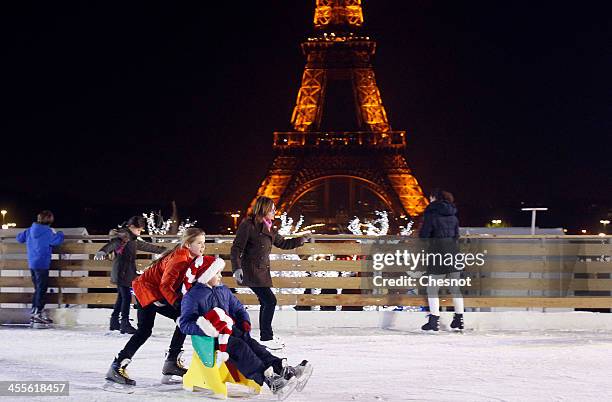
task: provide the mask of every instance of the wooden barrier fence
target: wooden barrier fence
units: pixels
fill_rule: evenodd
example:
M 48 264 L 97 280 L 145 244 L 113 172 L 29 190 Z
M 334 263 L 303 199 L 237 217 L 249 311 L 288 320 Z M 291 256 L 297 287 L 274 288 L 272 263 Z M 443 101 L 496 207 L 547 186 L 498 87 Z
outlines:
M 567 308 L 612 308 L 612 251 L 611 236 L 466 236 L 460 240 L 487 251 L 487 271 L 474 273 L 473 287 L 478 295 L 466 295 L 465 307 L 544 307 Z M 363 236 L 319 236 L 314 236 L 314 241 L 294 250 L 273 249 L 273 253 L 294 259 L 280 259 L 271 261 L 271 269 L 280 273 L 273 279 L 274 286 L 281 289 L 277 295 L 278 305 L 321 306 L 387 306 L 391 305 L 418 306 L 428 304 L 422 291 L 417 296 L 399 292 L 385 292 L 373 289 L 362 277 L 370 275 L 363 262 L 352 258 L 372 258 L 374 241 L 400 242 L 406 238 L 390 236 L 379 238 Z M 47 303 L 90 305 L 112 305 L 116 297 L 115 286 L 110 283 L 111 260 L 93 261 L 93 255 L 108 240 L 108 236 L 79 236 L 67 238 L 63 245 L 54 249 L 49 286 L 59 291 L 47 297 Z M 5 237 L 0 239 L 0 304 L 22 304 L 31 302 L 32 284 L 25 254 L 25 246 Z M 232 236 L 215 236 L 207 235 L 206 254 L 218 255 L 226 260 L 224 284 L 232 288 L 240 288 L 231 276 L 231 263 L 229 258 Z M 338 294 L 303 294 L 304 289 L 338 289 Z M 138 269 L 144 269 L 151 261 L 151 255 L 141 254 L 137 260 Z M 237 294 L 244 304 L 257 304 L 256 296 L 250 294 Z M 164 236 L 163 246 L 174 247 L 171 236 Z M 450 298 L 441 297 L 441 305 L 452 305 Z M 329 276 L 316 276 L 323 272 Z

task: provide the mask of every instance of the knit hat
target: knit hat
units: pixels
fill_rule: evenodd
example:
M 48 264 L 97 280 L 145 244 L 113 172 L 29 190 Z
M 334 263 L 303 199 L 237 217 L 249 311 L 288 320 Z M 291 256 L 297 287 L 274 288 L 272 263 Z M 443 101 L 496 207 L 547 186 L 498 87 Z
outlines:
M 212 256 L 199 256 L 191 262 L 186 272 L 183 280 L 182 293 L 185 294 L 193 285 L 196 281 L 205 284 L 209 281 L 216 275 L 224 269 L 225 263 L 223 259 Z
M 216 356 L 216 364 L 219 366 L 230 358 L 227 352 L 227 345 L 229 337 L 232 333 L 232 327 L 234 323 L 233 319 L 221 308 L 216 307 L 207 312 L 203 317 L 198 318 L 197 324 L 203 331 L 207 335 L 213 337 L 218 337 L 218 343 L 219 347 Z

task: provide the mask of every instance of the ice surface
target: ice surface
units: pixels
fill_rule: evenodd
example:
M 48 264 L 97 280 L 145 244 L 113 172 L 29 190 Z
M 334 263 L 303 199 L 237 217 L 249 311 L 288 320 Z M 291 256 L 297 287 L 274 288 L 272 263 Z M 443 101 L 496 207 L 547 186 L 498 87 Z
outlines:
M 287 344 L 287 356 L 293 365 L 306 358 L 314 364 L 314 373 L 303 392 L 293 394 L 288 401 L 416 401 L 579 400 L 604 400 L 612 395 L 612 332 L 548 331 L 544 332 L 492 331 L 468 331 L 464 334 L 444 333 L 433 335 L 410 331 L 346 328 L 342 329 L 314 329 L 279 332 Z M 138 400 L 142 401 L 171 400 L 211 400 L 201 395 L 177 389 L 158 387 L 164 355 L 172 333 L 169 329 L 154 330 L 154 335 L 137 353 L 128 371 L 138 384 L 134 395 L 103 392 L 104 376 L 114 356 L 128 340 L 130 336 L 107 332 L 101 325 L 63 329 L 36 330 L 16 327 L 0 327 L 0 380 L 70 380 L 70 396 L 55 399 L 84 401 Z M 263 394 L 249 399 L 241 393 L 240 401 L 275 400 L 266 388 Z M 192 348 L 188 339 L 186 343 L 186 360 L 190 361 Z M 21 402 L 36 398 L 12 398 Z M 49 401 L 55 398 L 39 397 L 40 401 Z M 4 396 L 1 401 L 12 399 Z

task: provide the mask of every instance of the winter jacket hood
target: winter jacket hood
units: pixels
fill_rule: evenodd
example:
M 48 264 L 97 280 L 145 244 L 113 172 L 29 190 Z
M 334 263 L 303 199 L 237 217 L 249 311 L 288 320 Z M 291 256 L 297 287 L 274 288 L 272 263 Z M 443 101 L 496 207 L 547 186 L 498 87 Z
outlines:
M 433 214 L 443 216 L 451 216 L 457 214 L 457 207 L 452 204 L 446 201 L 434 201 L 427 207 L 425 213 Z
M 43 269 L 48 270 L 50 267 L 52 252 L 52 247 L 60 245 L 64 239 L 64 235 L 61 231 L 57 233 L 47 225 L 41 224 L 34 222 L 31 227 L 22 232 L 17 235 L 17 241 L 21 243 L 26 243 L 27 249 L 28 261 L 30 269 L 37 270 Z

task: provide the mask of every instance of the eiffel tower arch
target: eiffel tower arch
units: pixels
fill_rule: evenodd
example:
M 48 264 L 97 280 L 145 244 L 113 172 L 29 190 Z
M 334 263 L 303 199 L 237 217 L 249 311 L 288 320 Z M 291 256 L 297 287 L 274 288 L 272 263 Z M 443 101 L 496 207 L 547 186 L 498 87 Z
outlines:
M 398 217 L 406 215 L 414 217 L 421 215 L 427 205 L 427 201 L 404 156 L 407 144 L 405 131 L 393 131 L 389 122 L 377 84 L 372 62 L 377 43 L 362 33 L 363 15 L 361 0 L 317 0 L 314 16 L 314 34 L 302 43 L 301 47 L 307 61 L 291 118 L 292 131 L 273 133 L 274 160 L 258 190 L 257 196 L 264 195 L 273 199 L 281 211 L 305 215 L 318 222 L 337 224 L 346 217 L 384 209 Z M 340 99 L 328 99 L 337 94 L 340 89 L 344 91 Z M 351 106 L 351 113 L 341 111 L 347 105 Z M 340 117 L 334 121 L 334 113 Z M 344 119 L 349 114 L 352 120 Z

